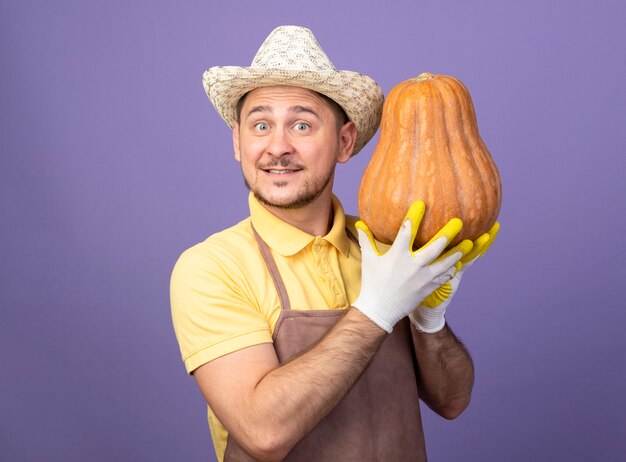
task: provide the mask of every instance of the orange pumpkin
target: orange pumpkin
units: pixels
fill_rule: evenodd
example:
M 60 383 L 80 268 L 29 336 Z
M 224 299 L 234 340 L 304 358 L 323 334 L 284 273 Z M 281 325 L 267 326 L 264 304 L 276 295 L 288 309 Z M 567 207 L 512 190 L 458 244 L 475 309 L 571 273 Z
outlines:
M 500 209 L 502 192 L 500 177 L 496 166 L 479 133 L 474 108 L 469 92 L 459 80 L 449 76 L 423 73 L 394 87 L 384 102 L 379 140 L 361 181 L 358 198 L 358 208 L 361 219 L 369 226 L 378 241 L 388 244 L 393 242 L 410 205 L 415 200 L 422 199 L 426 205 L 426 211 L 415 240 L 415 245 L 420 248 L 444 225 L 453 217 L 459 217 L 465 226 L 450 246 L 464 239 L 474 240 L 490 229 L 496 220 Z

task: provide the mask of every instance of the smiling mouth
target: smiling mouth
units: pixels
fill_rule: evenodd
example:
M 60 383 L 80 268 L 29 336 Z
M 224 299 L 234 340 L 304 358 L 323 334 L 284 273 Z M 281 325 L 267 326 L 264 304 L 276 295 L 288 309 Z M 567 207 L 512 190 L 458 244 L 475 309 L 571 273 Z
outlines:
M 266 169 L 265 171 L 271 174 L 285 174 L 294 173 L 300 170 L 298 169 L 280 169 L 282 170 L 274 169 Z

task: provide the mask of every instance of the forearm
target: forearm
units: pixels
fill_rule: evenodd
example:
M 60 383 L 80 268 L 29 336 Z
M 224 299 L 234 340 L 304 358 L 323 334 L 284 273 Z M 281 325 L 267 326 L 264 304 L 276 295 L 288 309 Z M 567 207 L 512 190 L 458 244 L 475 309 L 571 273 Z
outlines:
M 458 416 L 469 404 L 474 380 L 474 370 L 471 356 L 464 346 L 446 324 L 441 331 L 434 333 L 421 333 L 412 327 L 413 339 L 418 367 L 418 384 L 422 400 L 432 409 L 444 418 L 452 419 Z
M 357 310 L 352 307 L 320 341 L 307 351 L 267 374 L 257 385 L 251 397 L 249 409 L 252 417 L 249 428 L 263 428 L 270 438 L 276 438 L 267 445 L 274 448 L 279 455 L 287 452 L 316 426 L 338 403 L 342 399 L 366 368 L 385 337 L 386 333 Z

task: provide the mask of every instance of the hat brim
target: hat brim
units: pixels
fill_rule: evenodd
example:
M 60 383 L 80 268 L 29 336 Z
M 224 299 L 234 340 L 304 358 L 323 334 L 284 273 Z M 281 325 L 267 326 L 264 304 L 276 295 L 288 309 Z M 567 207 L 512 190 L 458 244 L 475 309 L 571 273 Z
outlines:
M 345 111 L 348 117 L 356 125 L 357 133 L 353 155 L 359 152 L 374 135 L 379 126 L 384 98 L 383 92 L 377 83 L 369 77 L 355 72 L 330 70 L 326 71 L 292 70 L 229 66 L 218 66 L 208 69 L 203 76 L 203 85 L 208 97 L 219 114 L 229 127 L 233 127 L 236 120 L 236 105 L 243 95 L 252 90 L 261 87 L 281 85 L 294 86 L 309 89 L 325 95 L 337 102 Z

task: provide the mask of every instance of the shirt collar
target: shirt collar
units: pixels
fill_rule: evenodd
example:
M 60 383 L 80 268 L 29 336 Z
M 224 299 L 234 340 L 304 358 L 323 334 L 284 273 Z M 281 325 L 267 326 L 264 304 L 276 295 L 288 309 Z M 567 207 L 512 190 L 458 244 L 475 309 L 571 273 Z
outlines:
M 248 201 L 253 226 L 264 241 L 274 250 L 284 256 L 290 256 L 299 252 L 317 238 L 283 221 L 268 210 L 250 192 Z M 342 206 L 337 197 L 332 195 L 333 225 L 329 233 L 321 238 L 332 244 L 342 253 L 347 256 L 349 251 L 350 243 L 346 233 L 345 214 Z

